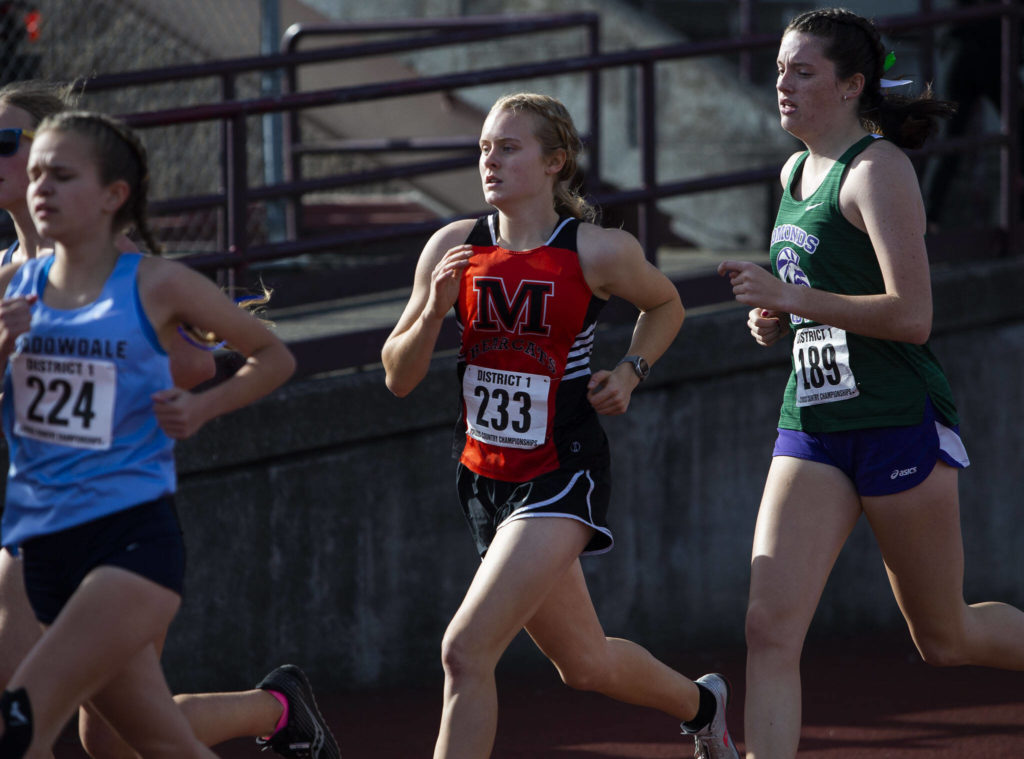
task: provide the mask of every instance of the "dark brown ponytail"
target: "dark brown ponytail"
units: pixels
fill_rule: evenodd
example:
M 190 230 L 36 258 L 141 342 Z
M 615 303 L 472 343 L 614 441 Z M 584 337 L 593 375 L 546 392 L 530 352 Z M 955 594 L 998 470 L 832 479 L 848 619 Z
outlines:
M 956 103 L 934 99 L 930 85 L 918 96 L 907 96 L 885 92 L 881 86 L 886 54 L 879 33 L 872 22 L 843 8 L 810 10 L 794 18 L 786 28 L 786 32 L 793 31 L 813 35 L 824 40 L 824 55 L 835 64 L 837 78 L 847 79 L 857 73 L 863 74 L 865 81 L 859 104 L 859 116 L 864 127 L 872 132 L 881 134 L 901 147 L 910 148 L 920 147 L 938 128 L 938 120 L 952 115 L 956 110 Z

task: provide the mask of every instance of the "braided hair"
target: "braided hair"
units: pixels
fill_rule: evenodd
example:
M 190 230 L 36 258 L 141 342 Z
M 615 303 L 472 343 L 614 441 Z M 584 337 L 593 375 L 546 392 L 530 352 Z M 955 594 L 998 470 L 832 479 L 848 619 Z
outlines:
M 83 111 L 66 111 L 47 117 L 40 125 L 37 132 L 51 130 L 82 135 L 92 142 L 101 182 L 106 185 L 118 180 L 126 181 L 130 190 L 128 199 L 115 213 L 113 220 L 113 231 L 119 232 L 133 225 L 152 253 L 160 253 L 162 248 L 153 235 L 149 225 L 147 213 L 149 178 L 147 151 L 138 136 L 124 123 L 105 114 Z
M 577 185 L 573 184 L 578 168 L 578 158 L 583 148 L 582 141 L 567 109 L 560 101 L 548 96 L 532 93 L 518 93 L 501 97 L 492 107 L 491 111 L 506 110 L 517 115 L 524 112 L 533 115 L 534 135 L 538 140 L 545 155 L 549 155 L 558 150 L 565 151 L 565 161 L 558 175 L 554 193 L 554 210 L 588 222 L 596 222 L 598 214 L 597 209 L 582 196 Z
M 938 119 L 952 116 L 956 109 L 956 103 L 934 99 L 930 85 L 917 97 L 885 93 L 880 89 L 885 62 L 885 50 L 880 35 L 872 22 L 843 8 L 828 8 L 809 11 L 795 17 L 787 26 L 785 32 L 798 32 L 812 35 L 823 40 L 825 57 L 833 61 L 838 79 L 847 79 L 860 72 L 865 77 L 865 83 L 859 102 L 859 117 L 863 126 L 871 132 L 881 134 L 901 147 L 918 148 L 938 129 Z
M 101 182 L 106 185 L 121 179 L 128 184 L 130 191 L 127 201 L 114 213 L 113 230 L 118 232 L 132 224 L 152 253 L 160 253 L 162 248 L 149 227 L 147 211 L 149 182 L 148 158 L 146 149 L 134 131 L 121 121 L 101 113 L 82 111 L 66 111 L 45 118 L 38 128 L 36 133 L 48 130 L 78 134 L 86 137 L 92 144 Z M 186 341 L 198 348 L 212 351 L 226 345 L 213 333 L 185 323 L 178 325 L 178 332 Z M 236 305 L 260 318 L 268 327 L 273 324 L 262 317 L 260 309 L 270 301 L 271 291 L 261 284 L 259 293 L 235 298 Z

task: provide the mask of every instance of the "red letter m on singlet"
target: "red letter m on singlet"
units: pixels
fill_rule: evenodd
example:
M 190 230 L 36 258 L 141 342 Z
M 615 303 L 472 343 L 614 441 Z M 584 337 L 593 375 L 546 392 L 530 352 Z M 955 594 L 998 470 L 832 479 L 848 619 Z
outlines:
M 475 277 L 474 288 L 477 294 L 477 317 L 473 327 L 476 331 L 497 331 L 502 328 L 509 332 L 524 334 L 549 335 L 551 326 L 546 323 L 546 301 L 554 292 L 554 283 L 524 280 L 520 282 L 512 298 L 507 297 L 504 280 L 498 278 Z

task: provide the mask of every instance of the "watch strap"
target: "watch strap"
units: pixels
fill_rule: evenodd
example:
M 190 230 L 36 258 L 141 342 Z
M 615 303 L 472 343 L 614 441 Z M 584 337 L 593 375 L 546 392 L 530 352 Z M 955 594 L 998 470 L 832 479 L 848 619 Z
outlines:
M 615 366 L 627 363 L 631 365 L 636 375 L 642 383 L 648 377 L 650 370 L 649 365 L 643 357 L 638 355 L 626 355 Z

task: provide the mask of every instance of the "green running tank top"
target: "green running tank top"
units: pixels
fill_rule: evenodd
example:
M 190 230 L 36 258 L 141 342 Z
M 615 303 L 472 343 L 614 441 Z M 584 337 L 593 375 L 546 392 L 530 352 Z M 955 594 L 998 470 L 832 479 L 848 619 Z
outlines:
M 792 370 L 785 392 L 778 427 L 816 433 L 889 426 L 903 426 L 921 423 L 926 398 L 930 397 L 940 418 L 948 425 L 959 424 L 949 385 L 940 365 L 928 346 L 866 337 L 791 315 L 792 345 Z M 868 235 L 849 222 L 839 210 L 839 189 L 850 162 L 877 138 L 870 134 L 849 148 L 834 164 L 817 190 L 799 202 L 793 195 L 794 185 L 800 178 L 808 153 L 799 156 L 785 186 L 771 239 L 770 257 L 774 273 L 785 282 L 848 295 L 884 294 L 884 279 Z

